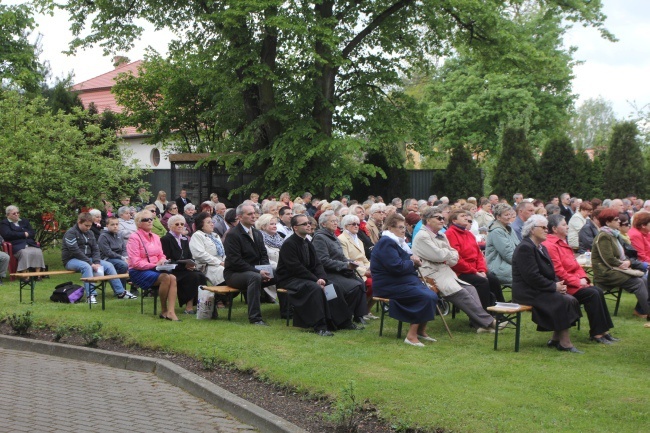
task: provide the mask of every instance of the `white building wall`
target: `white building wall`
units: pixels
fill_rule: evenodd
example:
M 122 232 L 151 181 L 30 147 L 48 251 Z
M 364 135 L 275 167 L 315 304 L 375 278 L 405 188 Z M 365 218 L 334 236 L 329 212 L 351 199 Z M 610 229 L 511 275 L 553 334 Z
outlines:
M 132 151 L 132 158 L 139 161 L 138 165 L 143 168 L 151 169 L 155 170 L 160 169 L 170 169 L 171 165 L 168 159 L 167 152 L 162 150 L 159 146 L 149 144 L 145 144 L 145 137 L 138 137 L 136 138 L 125 138 L 121 146 Z M 158 166 L 154 165 L 154 155 L 157 151 L 159 155 L 159 161 Z

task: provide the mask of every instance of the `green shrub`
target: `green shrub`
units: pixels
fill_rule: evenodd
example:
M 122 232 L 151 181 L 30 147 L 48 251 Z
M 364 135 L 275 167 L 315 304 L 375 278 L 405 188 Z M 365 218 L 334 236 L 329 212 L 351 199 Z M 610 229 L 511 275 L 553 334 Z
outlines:
M 32 311 L 28 311 L 20 315 L 15 313 L 9 316 L 8 317 L 8 322 L 14 332 L 19 335 L 28 335 L 29 331 L 33 324 Z
M 325 414 L 324 417 L 326 420 L 335 424 L 335 431 L 338 433 L 356 433 L 358 430 L 358 426 L 360 419 L 360 412 L 361 406 L 357 401 L 355 393 L 355 381 L 351 381 L 341 389 L 341 394 L 337 400 L 334 409 L 331 414 Z
M 96 321 L 85 326 L 78 330 L 85 341 L 85 345 L 89 347 L 96 347 L 98 342 L 102 339 L 100 332 L 103 326 L 103 325 L 100 321 Z

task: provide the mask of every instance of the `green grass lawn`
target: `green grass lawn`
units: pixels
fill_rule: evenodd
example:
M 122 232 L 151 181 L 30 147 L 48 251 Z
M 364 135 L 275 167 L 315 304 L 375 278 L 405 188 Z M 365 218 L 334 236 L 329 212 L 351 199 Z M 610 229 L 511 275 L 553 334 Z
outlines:
M 455 432 L 639 432 L 650 430 L 650 398 L 645 386 L 650 368 L 650 329 L 644 329 L 641 321 L 632 317 L 635 296 L 625 293 L 612 333 L 623 340 L 615 345 L 605 346 L 588 342 L 588 323 L 584 317 L 581 331 L 572 330 L 573 343 L 586 354 L 578 355 L 549 350 L 545 344 L 550 334 L 536 332 L 529 314 L 524 314 L 520 353 L 514 353 L 514 330 L 503 330 L 498 351 L 493 351 L 493 334 L 474 334 L 468 327 L 466 315 L 446 318 L 454 337 L 450 341 L 439 318 L 430 324 L 429 333 L 439 339 L 423 348 L 409 347 L 396 338 L 396 321 L 388 318 L 383 337 L 378 336 L 379 321 L 374 321 L 363 331 L 341 331 L 332 338 L 321 338 L 297 328 L 287 328 L 276 305 L 262 304 L 263 315 L 270 328 L 248 325 L 246 306 L 238 300 L 234 304 L 232 322 L 227 322 L 225 310 L 220 310 L 220 319 L 202 322 L 179 314 L 184 320 L 178 324 L 153 317 L 152 298 L 145 299 L 145 315 L 140 315 L 140 300 L 116 300 L 109 286 L 106 312 L 99 304 L 90 311 L 87 304 L 55 304 L 48 300 L 55 285 L 68 279 L 79 283 L 79 275 L 52 278 L 36 284 L 36 303 L 19 304 L 17 282 L 6 282 L 0 289 L 0 312 L 7 314 L 31 310 L 37 322 L 53 327 L 60 324 L 74 326 L 101 320 L 105 337 L 121 337 L 127 343 L 182 353 L 199 358 L 214 357 L 244 370 L 252 370 L 262 379 L 291 386 L 313 395 L 339 396 L 343 387 L 354 381 L 356 397 L 375 405 L 381 416 L 396 426 L 429 428 L 440 427 Z M 52 270 L 61 269 L 58 249 L 46 252 L 46 260 Z

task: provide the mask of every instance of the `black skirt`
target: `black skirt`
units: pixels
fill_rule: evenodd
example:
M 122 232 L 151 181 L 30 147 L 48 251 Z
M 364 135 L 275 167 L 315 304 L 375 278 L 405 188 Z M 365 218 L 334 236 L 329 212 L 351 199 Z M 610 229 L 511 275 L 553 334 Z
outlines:
M 193 271 L 181 270 L 179 271 L 174 271 L 173 274 L 176 278 L 177 282 L 177 294 L 179 305 L 181 306 L 185 305 L 188 301 L 193 301 L 193 305 L 197 306 L 198 290 L 198 285 L 207 285 L 207 279 L 205 275 L 198 271 Z

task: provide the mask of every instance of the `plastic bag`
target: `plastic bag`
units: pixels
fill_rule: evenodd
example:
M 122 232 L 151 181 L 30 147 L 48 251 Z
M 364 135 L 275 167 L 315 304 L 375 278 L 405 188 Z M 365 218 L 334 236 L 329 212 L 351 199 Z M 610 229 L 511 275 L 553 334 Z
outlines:
M 199 320 L 208 320 L 216 318 L 215 299 L 215 294 L 211 291 L 202 289 L 202 286 L 199 286 L 198 293 L 198 304 L 196 318 Z

